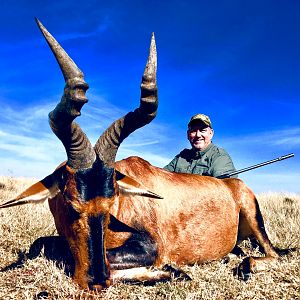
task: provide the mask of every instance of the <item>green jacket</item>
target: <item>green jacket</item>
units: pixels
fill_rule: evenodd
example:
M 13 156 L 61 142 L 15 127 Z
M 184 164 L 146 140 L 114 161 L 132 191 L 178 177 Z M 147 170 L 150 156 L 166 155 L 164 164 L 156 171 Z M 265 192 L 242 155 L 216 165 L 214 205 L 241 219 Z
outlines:
M 183 173 L 189 173 L 217 177 L 221 175 L 226 174 L 230 172 L 235 171 L 234 165 L 228 153 L 223 149 L 218 147 L 212 143 L 203 151 L 197 151 L 193 149 L 185 149 L 177 155 L 175 157 L 169 164 L 163 168 L 172 172 Z

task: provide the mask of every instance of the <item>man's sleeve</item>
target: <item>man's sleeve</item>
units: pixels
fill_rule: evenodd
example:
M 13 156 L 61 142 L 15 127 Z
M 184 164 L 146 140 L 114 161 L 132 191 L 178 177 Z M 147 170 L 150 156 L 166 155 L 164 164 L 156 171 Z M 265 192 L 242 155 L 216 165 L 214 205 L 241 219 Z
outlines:
M 236 170 L 233 163 L 231 158 L 230 158 L 229 154 L 224 151 L 225 152 L 221 154 L 214 159 L 212 166 L 212 176 L 215 177 L 216 177 L 227 174 Z M 236 174 L 235 176 L 231 176 L 234 178 L 238 177 L 237 176 Z
M 173 172 L 175 172 L 177 162 L 178 158 L 177 155 L 170 163 L 163 167 L 163 169 Z

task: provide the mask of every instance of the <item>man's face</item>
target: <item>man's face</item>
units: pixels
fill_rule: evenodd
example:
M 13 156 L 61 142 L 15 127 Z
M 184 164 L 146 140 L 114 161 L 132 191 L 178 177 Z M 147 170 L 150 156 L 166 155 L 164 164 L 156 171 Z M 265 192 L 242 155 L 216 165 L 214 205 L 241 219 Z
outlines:
M 214 133 L 213 129 L 204 124 L 203 122 L 199 121 L 200 122 L 195 122 L 191 124 L 190 128 L 188 129 L 187 134 L 188 140 L 189 140 L 192 147 L 196 150 L 204 151 L 203 150 L 210 144 Z

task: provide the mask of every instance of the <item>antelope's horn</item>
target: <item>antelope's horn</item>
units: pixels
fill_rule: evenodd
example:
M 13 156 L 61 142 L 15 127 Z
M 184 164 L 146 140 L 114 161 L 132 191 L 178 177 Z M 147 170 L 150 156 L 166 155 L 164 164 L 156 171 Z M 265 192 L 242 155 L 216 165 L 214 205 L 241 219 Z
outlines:
M 66 82 L 70 79 L 76 78 L 80 78 L 83 79 L 83 73 L 60 45 L 56 40 L 47 30 L 40 21 L 36 18 L 35 17 L 36 22 L 52 51 L 60 67 Z
M 142 84 L 143 83 L 145 84 L 146 82 L 154 84 L 156 84 L 156 80 L 157 64 L 157 55 L 155 39 L 154 33 L 152 33 L 151 41 L 150 45 L 149 54 L 146 66 L 144 71 Z
M 112 123 L 100 137 L 96 143 L 94 148 L 96 152 L 105 164 L 112 167 L 115 161 L 117 150 L 124 139 L 137 129 L 151 122 L 155 118 L 158 105 L 158 101 L 156 80 L 157 62 L 157 54 L 154 33 L 152 35 L 148 59 L 142 78 L 140 106 L 132 112 L 130 112 L 123 117 Z
M 71 168 L 76 169 L 89 168 L 95 160 L 95 152 L 90 142 L 78 124 L 72 121 L 81 114 L 80 113 L 82 107 L 87 101 L 85 93 L 88 87 L 84 80 L 84 74 L 78 67 L 56 40 L 46 29 L 36 17 L 36 21 L 41 31 L 52 51 L 59 65 L 64 77 L 66 84 L 63 96 L 61 100 L 53 111 L 49 113 L 49 122 L 52 130 L 62 142 L 66 150 L 68 161 L 67 163 Z

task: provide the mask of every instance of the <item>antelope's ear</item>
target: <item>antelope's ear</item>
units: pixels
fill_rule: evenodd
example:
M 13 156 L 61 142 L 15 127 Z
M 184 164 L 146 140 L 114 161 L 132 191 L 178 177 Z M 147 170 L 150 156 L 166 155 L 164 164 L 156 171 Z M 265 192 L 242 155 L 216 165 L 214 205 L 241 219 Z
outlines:
M 135 195 L 144 196 L 156 199 L 162 199 L 164 198 L 155 193 L 148 190 L 139 183 L 130 177 L 121 173 L 120 172 L 116 170 L 116 179 L 121 193 L 127 195 Z
M 33 204 L 41 203 L 48 199 L 55 197 L 60 191 L 58 186 L 57 179 L 54 172 L 46 177 L 40 181 L 34 184 L 27 189 L 19 195 L 14 199 L 8 201 L 0 205 L 0 209 L 2 208 L 6 208 L 10 207 L 17 206 L 29 203 L 35 203 Z

